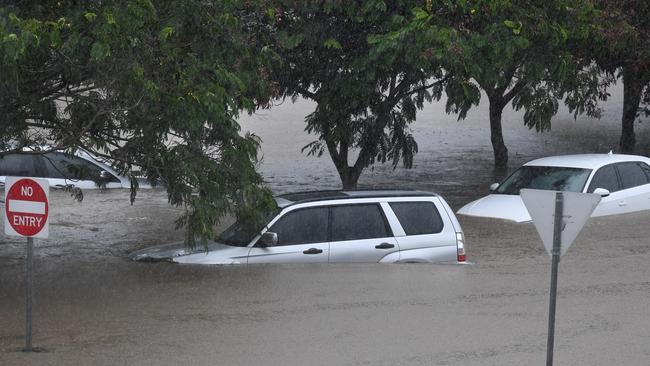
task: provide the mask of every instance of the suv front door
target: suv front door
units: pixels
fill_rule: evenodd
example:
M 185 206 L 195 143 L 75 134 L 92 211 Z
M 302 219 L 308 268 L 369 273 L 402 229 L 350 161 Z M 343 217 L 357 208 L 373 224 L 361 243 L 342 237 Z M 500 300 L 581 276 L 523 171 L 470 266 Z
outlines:
M 328 207 L 311 207 L 297 209 L 287 213 L 281 217 L 270 227 L 268 231 L 276 233 L 278 237 L 278 245 L 263 247 L 259 241 L 249 250 L 248 263 L 300 263 L 327 262 L 329 254 L 329 245 L 327 241 L 328 231 Z
M 330 262 L 379 262 L 383 257 L 399 250 L 398 244 L 392 233 L 379 203 L 369 203 L 367 204 L 350 204 L 331 207 L 331 223 Z

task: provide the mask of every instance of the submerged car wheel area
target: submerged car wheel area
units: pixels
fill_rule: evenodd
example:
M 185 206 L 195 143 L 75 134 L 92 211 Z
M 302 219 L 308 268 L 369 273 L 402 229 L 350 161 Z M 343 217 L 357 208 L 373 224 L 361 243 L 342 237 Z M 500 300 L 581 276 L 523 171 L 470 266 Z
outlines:
M 457 213 L 463 215 L 503 219 L 518 222 L 529 222 L 531 218 L 519 195 L 519 191 L 524 188 L 560 191 L 594 193 L 602 196 L 602 200 L 592 215 L 594 217 L 634 212 L 650 209 L 650 159 L 642 156 L 613 154 L 590 154 L 549 157 L 535 160 L 527 163 L 512 174 L 501 184 L 492 184 L 491 194 L 463 206 Z
M 303 263 L 377 262 L 385 263 L 408 262 L 464 263 L 466 259 L 464 236 L 460 225 L 453 212 L 443 198 L 434 193 L 415 191 L 326 191 L 289 194 L 276 197 L 279 209 L 268 221 L 263 228 L 256 228 L 236 223 L 224 231 L 216 241 L 209 243 L 207 252 L 201 248 L 190 252 L 180 244 L 170 246 L 144 249 L 131 254 L 132 259 L 140 261 L 168 260 L 179 263 L 208 264 Z

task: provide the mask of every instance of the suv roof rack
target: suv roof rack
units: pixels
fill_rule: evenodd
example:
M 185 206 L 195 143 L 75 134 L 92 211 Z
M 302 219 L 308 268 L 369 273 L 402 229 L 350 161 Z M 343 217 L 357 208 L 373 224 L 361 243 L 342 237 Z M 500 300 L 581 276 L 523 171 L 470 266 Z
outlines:
M 284 200 L 289 201 L 293 204 L 296 203 L 353 198 L 397 197 L 414 196 L 438 196 L 436 193 L 411 189 L 392 189 L 374 188 L 372 189 L 333 190 L 306 191 L 287 193 L 279 195 L 276 197 Z

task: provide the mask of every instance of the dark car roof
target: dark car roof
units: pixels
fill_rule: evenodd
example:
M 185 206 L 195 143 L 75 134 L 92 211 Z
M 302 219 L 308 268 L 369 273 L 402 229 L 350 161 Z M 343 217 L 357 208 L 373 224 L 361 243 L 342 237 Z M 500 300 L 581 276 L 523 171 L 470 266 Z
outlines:
M 318 201 L 342 199 L 367 198 L 388 197 L 415 197 L 438 196 L 436 193 L 416 190 L 402 189 L 364 189 L 362 190 L 337 190 L 315 191 L 309 191 L 289 193 L 276 196 L 276 200 L 279 206 L 284 207 L 292 204 Z

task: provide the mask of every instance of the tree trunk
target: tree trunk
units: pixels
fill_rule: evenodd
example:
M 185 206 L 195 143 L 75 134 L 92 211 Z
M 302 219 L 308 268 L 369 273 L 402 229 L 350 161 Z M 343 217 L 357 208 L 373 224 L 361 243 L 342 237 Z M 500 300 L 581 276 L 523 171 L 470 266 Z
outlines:
M 494 165 L 499 168 L 507 166 L 508 158 L 508 150 L 504 142 L 502 130 L 502 114 L 505 104 L 497 98 L 489 98 L 490 103 L 489 108 L 489 114 L 491 135 L 491 139 L 494 155 Z
M 326 139 L 326 144 L 328 148 L 328 151 L 340 177 L 342 183 L 343 189 L 356 189 L 358 181 L 363 170 L 363 167 L 351 166 L 348 165 L 348 145 L 345 143 L 337 143 L 331 140 Z
M 351 190 L 357 188 L 357 184 L 361 174 L 362 170 L 357 169 L 354 167 L 346 167 L 345 169 L 341 170 L 337 168 L 339 174 L 341 179 L 344 190 Z
M 622 122 L 622 131 L 620 141 L 620 149 L 622 153 L 632 153 L 635 149 L 635 139 L 634 124 L 640 103 L 642 91 L 642 85 L 638 75 L 631 66 L 625 65 L 623 69 L 624 95 Z

